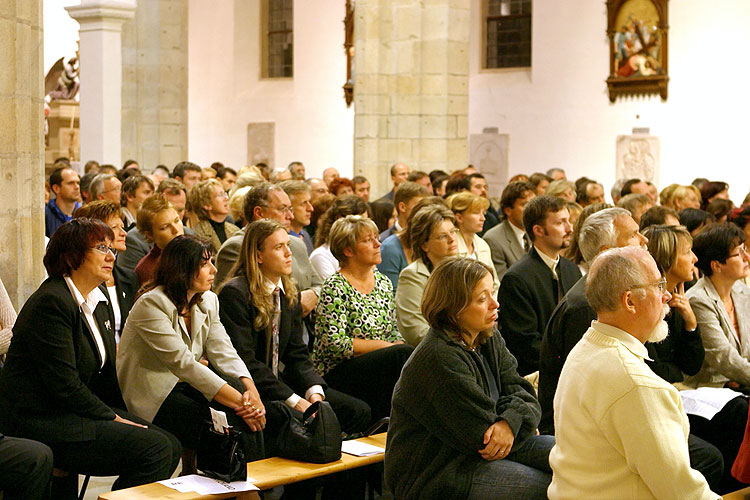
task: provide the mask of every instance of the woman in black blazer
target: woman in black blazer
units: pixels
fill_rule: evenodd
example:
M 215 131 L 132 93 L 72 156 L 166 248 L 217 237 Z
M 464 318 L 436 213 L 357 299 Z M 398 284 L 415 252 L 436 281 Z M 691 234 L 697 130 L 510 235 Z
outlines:
M 316 373 L 309 356 L 309 352 L 302 338 L 302 314 L 297 286 L 291 275 L 292 262 L 288 231 L 277 221 L 262 219 L 250 224 L 247 228 L 233 278 L 224 284 L 219 292 L 220 318 L 235 348 L 253 377 L 262 400 L 266 401 L 280 401 L 302 413 L 315 401 L 326 399 L 337 414 L 344 432 L 364 431 L 370 420 L 370 407 L 362 401 L 328 387 L 322 377 Z M 274 414 L 273 406 L 267 405 L 268 415 L 265 439 L 268 446 L 276 436 L 276 423 L 284 416 Z M 283 374 L 278 368 L 283 365 Z
M 115 340 L 118 343 L 129 312 L 133 305 L 139 286 L 138 278 L 134 272 L 120 265 L 120 259 L 116 259 L 111 277 L 100 286 L 107 296 L 113 307 Z M 83 217 L 102 221 L 112 229 L 114 236 L 112 242 L 112 246 L 118 253 L 126 251 L 126 234 L 123 221 L 120 215 L 120 205 L 110 200 L 99 200 L 88 203 L 76 210 L 74 217 L 79 218 Z
M 60 227 L 50 240 L 44 260 L 49 277 L 23 306 L 13 329 L 13 338 L 0 379 L 0 431 L 16 436 L 41 441 L 53 449 L 55 466 L 69 472 L 103 476 L 119 475 L 112 488 L 120 489 L 168 478 L 177 466 L 181 451 L 179 443 L 173 436 L 120 409 L 125 407 L 117 382 L 115 366 L 114 318 L 105 295 L 98 287 L 111 276 L 116 251 L 112 248 L 113 232 L 104 222 L 84 218 L 71 221 Z M 67 498 L 71 492 L 54 491 L 62 486 L 57 484 L 53 486 L 53 498 Z

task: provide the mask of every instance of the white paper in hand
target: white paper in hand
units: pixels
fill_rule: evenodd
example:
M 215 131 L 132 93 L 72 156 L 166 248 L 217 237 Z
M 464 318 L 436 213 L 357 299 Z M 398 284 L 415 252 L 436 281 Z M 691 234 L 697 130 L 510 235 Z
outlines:
M 223 411 L 219 411 L 209 407 L 213 424 L 213 428 L 217 433 L 224 434 L 227 432 L 227 428 L 229 427 L 226 415 Z

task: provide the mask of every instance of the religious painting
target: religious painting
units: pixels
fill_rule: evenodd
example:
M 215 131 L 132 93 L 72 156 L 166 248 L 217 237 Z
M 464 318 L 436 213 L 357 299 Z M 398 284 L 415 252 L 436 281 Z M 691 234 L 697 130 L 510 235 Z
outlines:
M 610 46 L 610 72 L 607 83 L 611 103 L 621 96 L 650 95 L 659 94 L 663 100 L 667 100 L 667 91 L 668 75 L 667 0 L 607 0 L 608 16 L 608 34 Z

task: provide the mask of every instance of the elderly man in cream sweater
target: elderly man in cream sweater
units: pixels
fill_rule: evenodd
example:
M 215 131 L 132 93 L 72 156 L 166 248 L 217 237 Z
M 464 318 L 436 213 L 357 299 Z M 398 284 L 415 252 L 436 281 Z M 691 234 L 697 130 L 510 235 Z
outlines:
M 719 500 L 719 495 L 711 491 L 704 477 L 690 466 L 688 447 L 689 424 L 677 390 L 650 370 L 643 360 L 649 358 L 644 342 L 664 340 L 668 332 L 664 319 L 671 297 L 652 257 L 643 249 L 635 246 L 608 250 L 599 255 L 591 266 L 586 285 L 586 295 L 598 318 L 569 355 L 563 367 L 554 401 L 556 444 L 549 455 L 553 478 L 548 490 L 550 500 L 604 498 L 621 500 L 670 499 Z

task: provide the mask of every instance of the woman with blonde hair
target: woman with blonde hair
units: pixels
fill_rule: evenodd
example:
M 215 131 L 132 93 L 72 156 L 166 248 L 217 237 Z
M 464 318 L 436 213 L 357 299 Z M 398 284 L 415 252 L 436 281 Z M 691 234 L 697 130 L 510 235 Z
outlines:
M 492 272 L 495 292 L 497 293 L 500 283 L 495 273 L 489 246 L 478 234 L 482 231 L 485 219 L 485 211 L 491 206 L 487 199 L 469 192 L 462 192 L 450 196 L 446 201 L 449 208 L 453 211 L 460 234 L 457 242 L 458 244 L 457 257 L 469 257 L 484 263 L 493 268 Z
M 661 203 L 664 205 L 674 209 L 678 213 L 682 210 L 688 208 L 697 209 L 701 209 L 701 194 L 699 189 L 692 185 L 678 185 L 672 189 L 666 203 Z
M 576 193 L 575 184 L 572 182 L 561 178 L 550 183 L 544 194 L 557 197 L 574 202 L 576 199 Z
M 374 221 L 361 216 L 350 215 L 336 221 L 331 228 L 329 239 L 331 251 L 341 264 L 341 269 L 326 280 L 322 287 L 316 311 L 315 337 L 313 359 L 317 370 L 330 385 L 370 404 L 373 420 L 389 415 L 392 390 L 402 367 L 411 352 L 411 347 L 404 344 L 396 323 L 391 281 L 374 268 L 381 261 L 379 235 Z
M 284 415 L 267 402 L 279 401 L 303 413 L 314 402 L 326 399 L 337 413 L 344 430 L 351 433 L 364 431 L 370 420 L 370 409 L 365 403 L 328 387 L 322 377 L 315 372 L 307 347 L 302 338 L 302 311 L 299 299 L 299 291 L 291 273 L 291 251 L 289 247 L 290 236 L 283 225 L 275 220 L 262 219 L 252 222 L 247 228 L 233 277 L 222 286 L 219 292 L 220 318 L 235 348 L 250 372 L 268 411 L 265 439 L 267 445 L 273 443 L 278 436 L 278 425 L 284 421 Z M 281 364 L 284 368 L 282 373 L 278 368 Z

